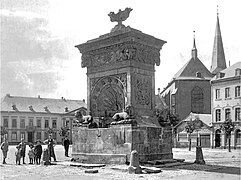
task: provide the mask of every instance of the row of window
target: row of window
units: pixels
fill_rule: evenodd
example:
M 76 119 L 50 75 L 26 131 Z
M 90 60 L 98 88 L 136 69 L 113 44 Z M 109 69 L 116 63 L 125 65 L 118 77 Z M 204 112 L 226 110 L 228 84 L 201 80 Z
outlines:
M 9 128 L 9 119 L 8 117 L 4 117 L 3 121 L 3 125 L 5 128 Z M 42 128 L 42 120 L 41 118 L 37 118 L 36 123 L 36 127 L 38 128 Z M 11 119 L 12 121 L 12 128 L 17 128 L 17 118 L 13 118 Z M 20 118 L 20 128 L 24 128 L 26 127 L 25 124 L 25 120 L 24 118 Z M 33 127 L 34 125 L 34 120 L 35 119 L 31 118 L 30 117 L 28 125 L 29 127 Z M 57 119 L 52 119 L 52 128 L 57 128 Z M 49 119 L 45 119 L 44 122 L 44 128 L 49 128 Z
M 240 121 L 241 119 L 240 112 L 240 108 L 235 108 L 235 121 Z M 216 118 L 216 122 L 221 121 L 221 109 L 216 109 L 215 114 Z M 225 119 L 231 119 L 231 110 L 230 108 L 226 108 L 225 111 Z
M 18 132 L 12 132 L 11 135 L 11 141 L 17 141 L 18 134 L 16 133 Z M 42 132 L 36 132 L 36 140 L 39 139 L 39 140 L 43 140 L 41 137 L 42 137 Z M 23 139 L 27 140 L 25 136 L 25 132 L 20 132 L 20 138 L 18 139 L 25 138 Z M 57 138 L 57 134 L 58 133 L 54 132 L 51 134 L 53 135 L 53 139 L 56 139 Z M 43 132 L 44 134 L 44 140 L 46 139 L 48 138 L 48 134 L 47 132 Z M 9 135 L 5 136 L 8 140 L 10 140 L 8 136 Z
M 230 98 L 231 97 L 230 92 L 230 87 L 226 87 L 228 88 L 225 88 L 225 99 L 228 98 Z M 241 96 L 240 93 L 240 86 L 236 86 L 235 89 L 235 97 L 240 97 Z M 221 99 L 221 94 L 220 89 L 216 89 L 216 94 L 215 98 L 217 99 Z

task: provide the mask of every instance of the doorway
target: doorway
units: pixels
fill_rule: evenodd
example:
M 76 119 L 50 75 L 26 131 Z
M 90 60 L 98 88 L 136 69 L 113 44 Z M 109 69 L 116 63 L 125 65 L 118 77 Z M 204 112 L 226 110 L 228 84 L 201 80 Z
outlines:
M 218 128 L 218 130 L 216 130 L 215 135 L 215 148 L 218 147 L 222 146 L 221 145 L 221 132 Z
M 32 144 L 33 140 L 33 132 L 28 132 L 28 142 L 31 142 Z

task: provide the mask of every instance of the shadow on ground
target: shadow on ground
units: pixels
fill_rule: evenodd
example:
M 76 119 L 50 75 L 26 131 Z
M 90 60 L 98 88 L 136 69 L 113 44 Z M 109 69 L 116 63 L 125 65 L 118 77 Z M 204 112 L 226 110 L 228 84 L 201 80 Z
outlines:
M 224 166 L 216 165 L 208 165 L 192 164 L 189 164 L 185 165 L 177 166 L 168 168 L 164 168 L 162 169 L 175 170 L 182 169 L 189 170 L 204 171 L 209 172 L 224 173 L 229 174 L 233 174 L 240 175 L 241 173 L 241 168 L 239 167 Z

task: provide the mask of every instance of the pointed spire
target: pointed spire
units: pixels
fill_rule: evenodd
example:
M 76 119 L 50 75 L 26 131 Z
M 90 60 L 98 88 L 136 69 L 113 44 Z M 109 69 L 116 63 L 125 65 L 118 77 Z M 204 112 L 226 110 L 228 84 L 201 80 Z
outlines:
M 193 31 L 194 35 L 193 36 L 193 45 L 192 52 L 191 55 L 192 53 L 192 58 L 196 59 L 197 57 L 197 52 L 195 40 L 195 31 Z
M 212 62 L 210 70 L 211 73 L 215 74 L 224 69 L 226 69 L 226 63 L 224 51 L 222 39 L 220 27 L 219 21 L 219 17 L 218 6 L 217 7 L 217 18 L 215 34 L 213 49 L 212 58 Z

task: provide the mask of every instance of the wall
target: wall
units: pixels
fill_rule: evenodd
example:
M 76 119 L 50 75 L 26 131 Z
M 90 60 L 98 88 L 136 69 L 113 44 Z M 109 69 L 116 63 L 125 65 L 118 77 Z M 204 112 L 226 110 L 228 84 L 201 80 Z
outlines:
M 177 111 L 179 115 L 179 118 L 182 119 L 186 118 L 190 113 L 191 111 L 191 93 L 192 89 L 196 86 L 200 87 L 203 91 L 204 103 L 204 110 L 202 114 L 210 114 L 211 112 L 211 88 L 210 81 L 192 80 L 184 80 L 176 82 L 176 88 L 178 88 L 176 99 L 177 105 Z
M 172 159 L 172 143 L 171 130 L 161 128 L 157 127 L 139 127 L 128 125 L 113 125 L 109 128 L 99 128 L 95 129 L 79 128 L 73 128 L 73 137 L 72 156 L 76 158 L 80 158 L 83 162 L 100 163 L 111 163 L 113 162 L 122 164 L 129 161 L 129 157 L 132 150 L 137 150 L 139 154 L 141 161 L 145 161 L 157 159 Z

